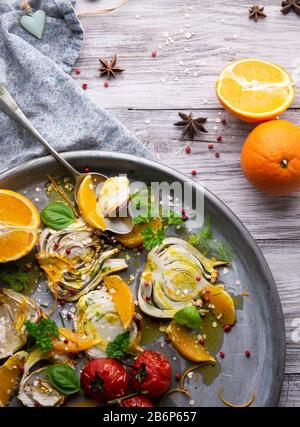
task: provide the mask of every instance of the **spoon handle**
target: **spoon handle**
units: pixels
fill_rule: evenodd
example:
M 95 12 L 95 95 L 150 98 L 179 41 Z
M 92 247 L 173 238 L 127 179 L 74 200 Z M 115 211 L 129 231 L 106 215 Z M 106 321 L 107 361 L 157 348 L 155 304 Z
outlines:
M 0 111 L 1 111 L 23 127 L 41 143 L 53 156 L 62 166 L 68 170 L 70 174 L 76 178 L 80 173 L 74 168 L 53 148 L 40 134 L 29 120 L 24 114 L 18 106 L 7 90 L 0 84 Z

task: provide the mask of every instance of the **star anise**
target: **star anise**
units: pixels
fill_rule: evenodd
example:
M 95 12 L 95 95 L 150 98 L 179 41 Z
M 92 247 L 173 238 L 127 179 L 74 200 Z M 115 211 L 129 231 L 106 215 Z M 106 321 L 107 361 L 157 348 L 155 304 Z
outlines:
M 207 120 L 207 118 L 203 118 L 201 117 L 197 118 L 193 118 L 192 112 L 188 115 L 184 113 L 180 112 L 178 113 L 179 117 L 183 120 L 181 120 L 173 124 L 176 126 L 184 126 L 182 135 L 183 139 L 187 133 L 190 139 L 194 139 L 195 135 L 199 136 L 201 131 L 206 133 L 208 132 L 204 126 L 203 125 Z
M 266 15 L 264 12 L 264 7 L 257 5 L 253 5 L 253 6 L 249 8 L 249 19 L 254 19 L 256 23 L 257 22 L 259 17 L 263 18 L 267 16 Z
M 287 14 L 292 10 L 294 10 L 295 13 L 300 14 L 300 0 L 284 0 L 286 1 L 282 1 L 281 7 L 282 6 L 281 12 L 285 14 Z
M 100 64 L 101 62 L 102 67 L 99 69 L 101 73 L 101 77 L 104 76 L 105 76 L 108 78 L 112 77 L 111 76 L 115 78 L 116 77 L 116 73 L 120 73 L 124 71 L 125 70 L 117 67 L 116 68 L 117 59 L 117 55 L 115 54 L 110 61 L 100 58 L 99 57 Z

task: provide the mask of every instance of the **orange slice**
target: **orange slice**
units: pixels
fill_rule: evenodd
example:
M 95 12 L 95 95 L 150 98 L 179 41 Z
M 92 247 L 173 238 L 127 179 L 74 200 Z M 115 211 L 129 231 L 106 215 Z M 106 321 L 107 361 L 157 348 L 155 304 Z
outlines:
M 209 299 L 208 303 L 214 306 L 213 312 L 219 321 L 223 325 L 233 325 L 236 320 L 235 308 L 234 303 L 232 298 L 225 290 L 220 287 L 216 285 L 217 286 L 209 286 L 204 289 L 203 292 L 208 299 Z
M 133 229 L 128 234 L 118 235 L 116 236 L 116 240 L 122 244 L 126 247 L 131 248 L 135 248 L 143 245 L 143 238 L 141 234 L 141 233 L 148 225 L 148 223 L 140 223 L 142 224 L 138 224 L 134 225 Z M 153 229 L 157 230 L 162 227 L 162 220 L 158 217 L 159 218 L 155 218 L 151 219 L 150 223 Z
M 207 350 L 204 345 L 201 345 L 198 341 L 197 336 L 191 331 L 187 328 L 178 324 L 176 321 L 172 320 L 167 329 L 166 332 L 167 335 L 175 349 L 185 358 L 189 360 L 197 363 L 208 362 L 215 363 L 215 359 Z
M 54 352 L 63 353 L 73 353 L 75 354 L 87 350 L 97 344 L 100 341 L 86 336 L 78 332 L 74 332 L 67 328 L 59 328 L 59 335 L 65 339 L 54 338 L 52 339 L 53 349 Z
M 104 284 L 107 288 L 112 297 L 112 300 L 114 303 L 123 325 L 126 330 L 133 319 L 134 315 L 135 308 L 134 299 L 132 294 L 128 286 L 119 276 L 115 275 L 112 275 L 104 277 Z
M 0 407 L 7 406 L 17 387 L 21 373 L 21 366 L 22 368 L 27 357 L 27 352 L 21 351 L 12 356 L 8 359 L 6 361 L 0 368 Z
M 77 201 L 80 212 L 82 216 L 86 223 L 90 225 L 94 228 L 99 229 L 103 231 L 106 229 L 106 225 L 104 217 L 97 211 L 97 200 L 94 186 L 91 175 L 87 175 L 83 180 L 81 184 L 77 193 Z
M 295 95 L 294 84 L 290 75 L 282 68 L 275 64 L 256 59 L 243 59 L 228 65 L 222 72 L 216 84 L 216 92 L 220 102 L 227 109 L 235 116 L 247 122 L 260 122 L 270 120 L 275 118 L 289 107 L 293 100 Z
M 18 259 L 29 253 L 35 245 L 38 237 L 38 228 L 40 223 L 40 219 L 38 211 L 30 200 L 20 194 L 10 190 L 0 189 L 0 262 L 6 262 Z

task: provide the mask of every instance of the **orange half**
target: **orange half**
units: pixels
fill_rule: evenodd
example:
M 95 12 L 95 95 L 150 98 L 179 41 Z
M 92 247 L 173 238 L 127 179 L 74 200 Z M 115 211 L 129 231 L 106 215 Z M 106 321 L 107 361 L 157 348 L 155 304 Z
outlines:
M 31 201 L 22 195 L 13 191 L 9 190 L 0 189 L 0 262 L 2 263 L 18 259 L 29 253 L 35 245 L 38 237 L 38 229 L 40 222 L 39 213 Z
M 256 59 L 243 59 L 230 64 L 223 70 L 216 84 L 216 93 L 221 104 L 235 116 L 247 122 L 261 122 L 274 119 L 288 108 L 294 99 L 295 93 L 294 83 L 290 75 L 281 67 L 272 63 Z
M 113 303 L 114 303 L 123 325 L 126 330 L 133 319 L 134 315 L 135 308 L 134 299 L 129 287 L 119 276 L 115 275 L 105 276 L 103 280 L 104 284 L 108 290 L 111 295 Z
M 77 201 L 80 212 L 85 222 L 94 228 L 99 229 L 103 231 L 106 229 L 106 225 L 105 220 L 103 216 L 97 212 L 97 200 L 94 186 L 93 181 L 91 175 L 87 175 L 83 180 L 78 190 L 77 195 Z

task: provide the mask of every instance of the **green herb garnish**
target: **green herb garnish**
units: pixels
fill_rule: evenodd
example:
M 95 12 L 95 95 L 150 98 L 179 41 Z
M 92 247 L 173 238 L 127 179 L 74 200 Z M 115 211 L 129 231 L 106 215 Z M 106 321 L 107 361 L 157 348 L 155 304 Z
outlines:
M 21 292 L 25 290 L 28 284 L 29 278 L 29 273 L 24 271 L 14 263 L 10 263 L 8 264 L 4 264 L 0 269 L 0 280 L 4 281 L 11 289 L 17 292 Z
M 52 229 L 57 230 L 62 230 L 66 228 L 71 225 L 75 218 L 74 212 L 70 207 L 63 203 L 50 203 L 41 213 L 41 218 L 45 225 Z
M 80 380 L 78 375 L 76 371 L 71 366 L 64 364 L 52 364 L 47 369 L 47 374 L 50 381 L 53 386 L 64 395 L 70 395 L 80 391 Z
M 118 335 L 113 341 L 109 343 L 106 349 L 106 354 L 107 352 L 108 357 L 115 358 L 121 358 L 125 356 L 127 348 L 128 348 L 129 344 L 129 334 L 130 333 L 126 332 Z
M 175 313 L 174 318 L 175 321 L 179 324 L 183 326 L 185 326 L 191 329 L 200 329 L 202 325 L 202 320 L 197 310 L 194 306 L 190 306 L 182 309 Z
M 0 281 L 4 282 L 8 286 L 13 290 L 17 292 L 23 292 L 27 293 L 37 281 L 40 274 L 40 270 L 36 260 L 34 254 L 30 253 L 30 254 L 17 261 L 7 262 L 9 263 L 0 264 Z
M 45 319 L 41 318 L 38 322 L 34 323 L 28 320 L 25 321 L 24 324 L 29 335 L 29 338 L 34 339 L 35 344 L 40 350 L 44 351 L 51 350 L 53 346 L 51 338 L 55 337 L 58 338 L 59 334 L 58 328 L 56 324 L 53 320 L 49 319 Z
M 176 225 L 182 225 L 184 222 L 182 215 L 176 212 L 172 209 L 171 209 L 167 212 L 166 212 L 164 216 L 166 220 L 166 224 L 167 226 Z
M 152 248 L 161 244 L 165 238 L 166 237 L 165 232 L 163 228 L 155 229 L 153 228 L 151 224 L 149 224 L 141 233 L 143 240 L 144 247 L 148 250 L 152 249 Z
M 228 242 L 224 240 L 216 240 L 213 233 L 211 224 L 211 220 L 210 216 L 206 216 L 202 229 L 196 234 L 190 235 L 188 239 L 191 244 L 199 248 L 200 251 L 206 256 L 214 256 L 223 261 L 230 262 L 232 261 L 234 255 L 233 250 Z

